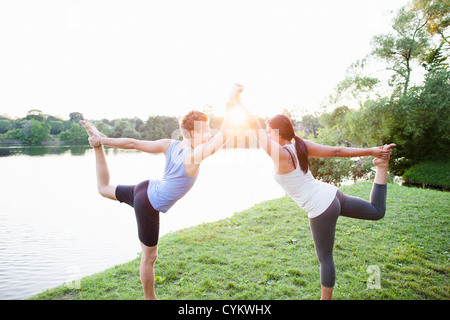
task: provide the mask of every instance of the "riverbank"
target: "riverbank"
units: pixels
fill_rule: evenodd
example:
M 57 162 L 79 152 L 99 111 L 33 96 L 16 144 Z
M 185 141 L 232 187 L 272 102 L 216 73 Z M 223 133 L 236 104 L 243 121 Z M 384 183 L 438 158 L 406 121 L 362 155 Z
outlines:
M 159 299 L 285 299 L 320 299 L 319 268 L 306 214 L 288 196 L 274 200 L 263 202 L 224 220 L 204 224 L 167 234 L 160 239 L 159 256 L 156 265 L 156 291 Z M 379 221 L 366 221 L 340 217 L 337 227 L 334 253 L 337 275 L 334 299 L 431 299 L 448 300 L 450 296 L 448 237 L 449 231 L 450 196 L 449 192 L 412 188 L 389 184 L 386 217 Z M 129 262 L 44 292 L 31 298 L 44 300 L 87 299 L 143 299 L 139 276 L 139 258 Z M 340 188 L 347 194 L 368 199 L 372 183 L 365 182 Z

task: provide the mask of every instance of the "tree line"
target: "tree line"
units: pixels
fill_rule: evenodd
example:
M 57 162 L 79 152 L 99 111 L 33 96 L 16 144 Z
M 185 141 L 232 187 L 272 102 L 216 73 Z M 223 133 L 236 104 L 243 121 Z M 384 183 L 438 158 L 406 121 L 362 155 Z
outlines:
M 84 128 L 80 125 L 79 121 L 84 119 L 83 113 L 77 112 L 73 112 L 69 114 L 69 119 L 65 120 L 59 117 L 45 114 L 40 110 L 36 109 L 31 109 L 24 118 L 12 119 L 6 116 L 0 116 L 0 144 L 11 145 L 11 144 L 42 145 L 62 144 L 69 145 L 88 145 L 88 136 Z M 156 116 L 151 116 L 145 121 L 136 117 L 130 118 L 91 120 L 101 132 L 109 137 L 116 138 L 131 138 L 145 140 L 156 140 L 166 138 L 181 138 L 181 131 L 179 136 L 175 136 L 179 127 L 179 120 L 173 116 L 154 115 Z M 210 126 L 212 130 L 219 130 L 223 121 L 223 117 L 215 115 L 211 106 L 206 106 L 202 109 L 210 117 Z M 264 124 L 264 119 L 259 118 L 260 122 Z M 240 146 L 244 144 L 240 143 L 235 145 Z
M 53 144 L 88 145 L 88 136 L 85 129 L 78 122 L 84 118 L 82 113 L 76 112 L 70 113 L 68 120 L 43 113 L 41 110 L 34 109 L 29 111 L 25 117 L 13 120 L 5 116 L 0 116 L 0 142 L 7 144 L 25 144 L 30 145 Z M 98 120 L 93 121 L 100 131 L 111 137 L 125 137 L 149 140 L 153 140 L 170 137 L 173 131 L 178 128 L 178 121 L 175 117 L 165 116 L 151 116 L 145 121 L 136 117 L 110 120 L 106 119 Z

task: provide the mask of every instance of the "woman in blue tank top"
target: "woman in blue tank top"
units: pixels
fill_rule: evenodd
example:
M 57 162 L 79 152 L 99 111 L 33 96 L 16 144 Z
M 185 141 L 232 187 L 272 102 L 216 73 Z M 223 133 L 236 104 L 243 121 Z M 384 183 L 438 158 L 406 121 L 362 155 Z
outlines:
M 155 141 L 145 141 L 127 138 L 108 138 L 97 130 L 93 124 L 86 121 L 81 121 L 89 135 L 89 143 L 94 149 L 96 161 L 96 168 L 98 192 L 104 197 L 126 203 L 134 208 L 142 251 L 140 270 L 140 277 L 146 299 L 157 299 L 154 290 L 154 266 L 157 256 L 159 229 L 159 212 L 166 212 L 191 189 L 197 178 L 201 162 L 221 148 L 231 135 L 226 135 L 229 128 L 231 106 L 235 105 L 238 98 L 243 89 L 241 85 L 235 85 L 230 96 L 225 117 L 220 131 L 213 137 L 210 132 L 208 115 L 198 111 L 191 111 L 180 121 L 180 127 L 183 137 L 182 141 L 163 139 Z M 110 184 L 110 176 L 103 145 L 125 149 L 133 149 L 150 153 L 165 153 L 166 161 L 163 177 L 158 180 L 147 180 L 135 185 L 129 186 L 121 185 L 115 186 Z

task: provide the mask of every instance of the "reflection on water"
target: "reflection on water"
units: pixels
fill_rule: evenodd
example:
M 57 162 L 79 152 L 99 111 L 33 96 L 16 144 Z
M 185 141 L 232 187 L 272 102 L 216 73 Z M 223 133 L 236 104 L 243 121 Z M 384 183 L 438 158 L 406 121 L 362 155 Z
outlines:
M 80 156 L 85 154 L 86 150 L 91 148 L 88 146 L 20 146 L 16 147 L 0 147 L 0 157 L 3 157 L 16 155 L 39 156 L 52 155 L 56 155 L 63 154 L 68 152 L 74 156 Z
M 43 290 L 86 275 L 94 273 L 135 258 L 140 250 L 133 210 L 129 206 L 100 197 L 96 191 L 95 159 L 92 149 L 88 147 L 16 147 L 12 148 L 0 148 L 0 281 L 0 299 L 23 299 Z M 165 214 L 161 214 L 161 235 L 178 229 L 224 218 L 264 200 L 280 197 L 285 194 L 272 178 L 272 165 L 270 159 L 260 149 L 226 149 L 203 161 L 198 179 L 192 190 Z M 106 149 L 112 184 L 135 184 L 144 180 L 162 177 L 165 161 L 165 156 L 116 149 Z

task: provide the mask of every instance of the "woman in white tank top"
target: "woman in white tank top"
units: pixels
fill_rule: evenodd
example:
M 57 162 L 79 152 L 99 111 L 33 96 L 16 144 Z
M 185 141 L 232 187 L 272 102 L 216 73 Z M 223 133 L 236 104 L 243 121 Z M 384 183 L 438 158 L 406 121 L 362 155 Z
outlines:
M 386 177 L 391 149 L 395 144 L 387 146 L 364 149 L 360 148 L 334 147 L 321 145 L 310 141 L 304 140 L 295 135 L 291 120 L 286 115 L 277 115 L 266 122 L 266 131 L 262 128 L 254 116 L 239 101 L 239 107 L 245 112 L 260 145 L 273 160 L 276 180 L 290 197 L 302 208 L 307 211 L 316 251 L 320 265 L 322 292 L 321 299 L 331 299 L 335 280 L 335 270 L 332 252 L 334 244 L 334 236 L 337 219 L 340 215 L 359 219 L 376 220 L 380 219 L 385 215 L 386 195 Z M 369 202 L 359 198 L 347 196 L 334 186 L 314 179 L 309 169 L 309 157 L 325 158 L 330 157 L 358 157 L 361 156 L 375 156 L 373 163 L 377 168 L 375 179 Z

